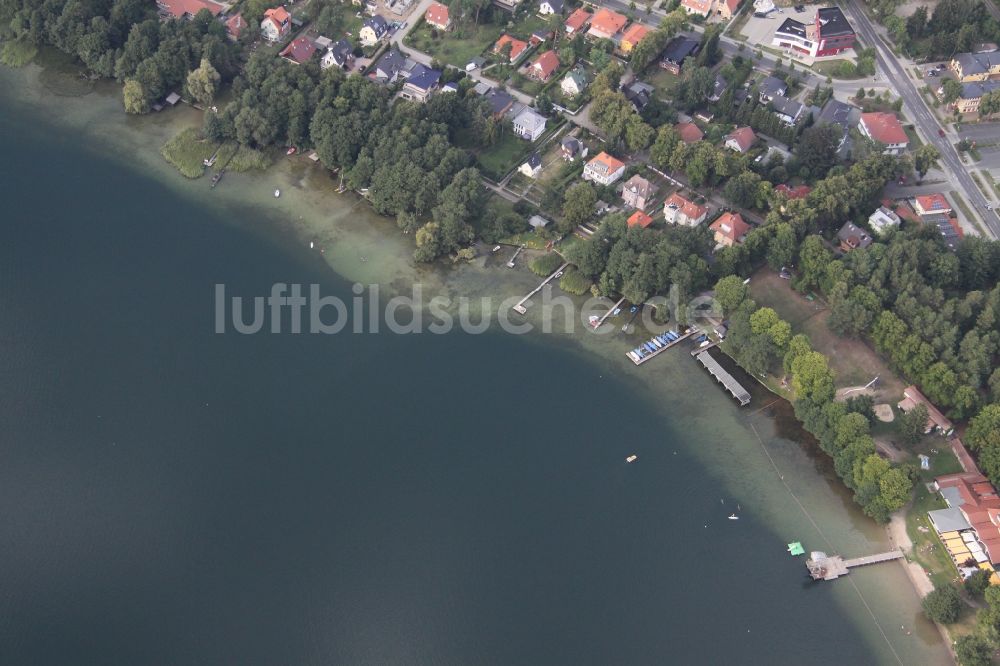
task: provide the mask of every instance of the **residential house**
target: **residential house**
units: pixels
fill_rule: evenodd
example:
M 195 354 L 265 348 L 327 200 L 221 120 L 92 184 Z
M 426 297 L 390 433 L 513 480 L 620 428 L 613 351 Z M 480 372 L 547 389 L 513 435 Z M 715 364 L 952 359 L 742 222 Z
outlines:
M 546 124 L 546 118 L 530 108 L 526 107 L 515 117 L 513 124 L 513 129 L 515 133 L 522 138 L 531 141 L 537 140 L 544 132 Z
M 528 43 L 517 39 L 505 33 L 498 40 L 494 45 L 493 50 L 494 54 L 502 54 L 506 46 L 510 44 L 508 58 L 510 63 L 514 63 L 529 47 Z
M 439 2 L 433 2 L 428 8 L 425 13 L 424 18 L 427 24 L 437 29 L 444 31 L 448 31 L 452 26 L 449 7 Z
M 587 85 L 587 79 L 585 70 L 580 67 L 576 67 L 567 73 L 563 78 L 560 85 L 563 95 L 568 96 L 575 96 L 581 94 L 585 89 Z
M 745 222 L 740 214 L 737 213 L 725 212 L 710 225 L 710 230 L 714 232 L 714 237 L 716 244 L 729 247 L 742 243 L 746 235 L 751 229 L 750 225 Z
M 752 146 L 757 138 L 751 127 L 745 126 L 737 128 L 727 135 L 725 141 L 725 147 L 740 153 L 746 153 Z
M 538 13 L 542 15 L 563 14 L 564 5 L 563 0 L 540 0 Z
M 885 146 L 883 153 L 893 155 L 897 155 L 906 150 L 909 140 L 898 119 L 894 114 L 882 112 L 861 113 L 858 129 L 866 137 Z
M 719 0 L 716 6 L 718 15 L 722 17 L 724 20 L 728 20 L 734 17 L 738 10 L 741 0 Z
M 384 83 L 391 83 L 396 80 L 406 63 L 406 59 L 398 49 L 392 48 L 379 58 L 374 69 L 374 77 L 376 81 Z
M 363 23 L 362 27 L 359 32 L 359 39 L 364 46 L 374 46 L 388 34 L 389 26 L 386 20 L 380 15 L 377 14 L 366 19 Z
M 544 228 L 550 224 L 550 221 L 538 215 L 533 215 L 528 219 L 529 224 L 536 232 L 540 229 Z
M 160 15 L 164 17 L 171 17 L 177 19 L 185 19 L 190 20 L 202 10 L 207 10 L 213 17 L 219 15 L 225 8 L 225 6 L 211 0 L 157 0 L 157 8 Z
M 652 99 L 655 92 L 655 88 L 648 84 L 637 80 L 632 82 L 623 88 L 622 92 L 628 101 L 630 102 L 637 112 L 641 112 Z
M 928 518 L 946 547 L 946 551 L 963 575 L 984 569 L 992 570 L 989 564 L 1000 564 L 1000 497 L 987 478 L 972 464 L 969 470 L 936 477 L 932 487 L 940 493 L 948 508 L 927 511 Z M 994 573 L 990 575 L 991 584 L 998 576 Z
M 935 431 L 945 436 L 949 436 L 954 430 L 952 422 L 943 415 L 916 387 L 911 385 L 903 390 L 904 398 L 896 406 L 905 413 L 922 404 L 928 409 L 928 419 L 925 430 L 925 435 Z
M 882 236 L 890 229 L 897 228 L 901 223 L 900 217 L 892 210 L 885 206 L 881 206 L 875 211 L 871 215 L 868 219 L 869 225 L 876 235 Z
M 946 215 L 952 212 L 952 208 L 945 196 L 940 193 L 934 193 L 929 195 L 917 196 L 914 200 L 914 209 L 920 216 L 939 215 Z
M 779 97 L 784 97 L 787 93 L 787 86 L 784 81 L 776 77 L 768 76 L 761 81 L 758 85 L 759 100 L 762 104 L 770 102 Z
M 564 23 L 564 29 L 567 35 L 572 35 L 579 34 L 589 24 L 592 17 L 592 13 L 582 7 L 575 10 Z
M 985 81 L 992 78 L 1000 78 L 1000 53 L 994 52 L 968 53 L 955 54 L 949 64 L 949 68 L 953 71 L 960 82 L 965 83 L 977 81 Z
M 984 95 L 994 91 L 1000 89 L 1000 81 L 991 81 L 979 82 L 963 83 L 961 93 L 951 106 L 961 113 L 973 113 L 978 112 L 980 103 Z
M 609 185 L 615 182 L 624 174 L 626 164 L 603 151 L 588 162 L 585 166 L 582 177 L 586 180 L 591 180 L 602 185 Z
M 675 192 L 665 200 L 663 212 L 665 219 L 668 223 L 691 227 L 695 227 L 704 222 L 707 216 L 707 210 L 705 207 L 698 205 L 682 196 L 679 193 Z
M 550 50 L 538 56 L 528 69 L 527 74 L 528 77 L 538 81 L 545 82 L 558 70 L 560 65 L 558 57 L 554 50 Z
M 541 171 L 542 165 L 541 157 L 538 152 L 533 152 L 530 156 L 519 168 L 519 172 L 530 178 L 537 178 Z
M 295 64 L 304 64 L 310 60 L 317 50 L 313 40 L 306 37 L 298 37 L 290 42 L 279 54 L 284 59 Z
M 452 93 L 459 93 L 459 85 L 455 82 L 450 82 L 443 85 L 440 90 L 443 93 L 447 92 Z
M 802 199 L 806 197 L 812 189 L 807 185 L 802 184 L 792 187 L 784 183 L 782 183 L 775 186 L 774 191 L 789 200 Z
M 699 48 L 699 41 L 694 38 L 680 35 L 675 37 L 668 43 L 663 52 L 658 63 L 660 67 L 676 75 L 679 75 L 684 62 L 687 58 L 695 54 Z
M 233 41 L 237 41 L 239 38 L 242 31 L 246 26 L 246 22 L 241 13 L 237 13 L 230 17 L 225 22 L 227 36 Z
M 680 136 L 681 140 L 685 143 L 690 144 L 701 141 L 704 135 L 698 126 L 690 122 L 682 122 L 675 125 L 675 128 Z
M 618 13 L 605 8 L 600 8 L 594 16 L 590 24 L 590 28 L 587 34 L 592 37 L 599 39 L 611 39 L 619 33 L 629 21 L 626 17 Z
M 771 45 L 804 54 L 812 58 L 836 55 L 854 47 L 855 31 L 839 7 L 818 8 L 812 23 L 806 24 L 788 17 L 775 32 Z
M 847 104 L 831 98 L 824 106 L 816 120 L 816 124 L 824 124 L 839 127 L 842 134 L 838 147 L 842 147 L 849 137 L 850 118 L 852 107 Z
M 632 23 L 625 31 L 622 36 L 619 45 L 619 49 L 622 54 L 628 55 L 632 50 L 651 30 L 640 23 Z
M 485 99 L 489 102 L 494 119 L 500 120 L 513 108 L 514 98 L 505 91 L 497 89 L 490 89 L 485 94 Z
M 535 46 L 548 41 L 552 39 L 554 35 L 551 31 L 546 30 L 541 30 L 533 31 L 529 39 L 530 45 Z
M 279 42 L 286 38 L 290 32 L 292 25 L 291 14 L 283 7 L 277 7 L 266 10 L 260 26 L 263 39 L 270 42 Z
M 633 227 L 637 226 L 643 228 L 649 227 L 654 221 L 652 217 L 640 210 L 636 210 L 627 220 L 627 227 Z
M 728 87 L 728 83 L 725 78 L 716 73 L 713 85 L 712 91 L 706 95 L 707 100 L 711 102 L 718 102 Z
M 438 70 L 432 69 L 421 64 L 416 64 L 410 72 L 399 95 L 404 99 L 413 100 L 422 102 L 426 101 L 433 92 L 437 89 L 442 73 Z
M 867 247 L 871 245 L 873 240 L 865 231 L 853 223 L 848 220 L 841 228 L 838 232 L 837 236 L 841 250 L 848 252 L 858 249 Z
M 327 51 L 323 56 L 321 60 L 321 69 L 328 69 L 331 67 L 337 67 L 346 70 L 350 70 L 354 65 L 353 47 L 347 39 L 342 39 L 337 42 L 329 46 Z
M 712 10 L 714 2 L 714 0 L 681 0 L 681 6 L 688 15 L 696 15 L 704 17 L 708 17 Z
M 775 114 L 787 125 L 795 125 L 803 118 L 807 111 L 806 107 L 800 103 L 790 98 L 780 96 L 775 98 L 769 103 L 773 108 Z
M 573 161 L 578 158 L 585 158 L 588 152 L 588 148 L 584 144 L 574 137 L 564 137 L 561 142 L 560 149 L 560 156 L 567 161 Z
M 646 208 L 657 189 L 655 185 L 640 175 L 636 174 L 624 183 L 622 193 L 622 198 L 626 206 L 642 210 Z

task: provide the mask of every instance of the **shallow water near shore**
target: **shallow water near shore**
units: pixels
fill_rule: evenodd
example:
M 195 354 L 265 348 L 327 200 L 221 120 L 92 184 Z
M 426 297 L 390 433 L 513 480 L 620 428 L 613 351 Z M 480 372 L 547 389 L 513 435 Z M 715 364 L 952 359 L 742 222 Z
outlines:
M 351 282 L 380 283 L 391 294 L 419 281 L 427 294 L 505 297 L 529 292 L 538 278 L 491 258 L 460 267 L 413 267 L 410 240 L 351 196 L 334 194 L 335 181 L 305 160 L 282 160 L 265 174 L 231 174 L 212 192 L 206 179 L 187 182 L 160 158 L 159 145 L 198 116 L 187 107 L 144 118 L 125 118 L 109 84 L 73 88 L 56 71 L 0 69 L 0 142 L 7 207 L 0 230 L 3 367 L 0 413 L 6 426 L 0 449 L 1 565 L 8 576 L 0 601 L 0 657 L 6 663 L 785 663 L 942 663 L 948 656 L 935 629 L 920 618 L 918 600 L 900 566 L 882 564 L 833 583 L 808 582 L 802 560 L 783 552 L 789 540 L 851 556 L 887 549 L 884 531 L 860 514 L 828 466 L 778 404 L 755 387 L 752 406 L 740 410 L 682 348 L 636 369 L 623 355 L 631 346 L 619 336 L 574 335 L 214 335 L 213 285 L 224 282 L 235 294 L 265 295 L 273 282 L 321 283 L 328 292 L 349 296 Z

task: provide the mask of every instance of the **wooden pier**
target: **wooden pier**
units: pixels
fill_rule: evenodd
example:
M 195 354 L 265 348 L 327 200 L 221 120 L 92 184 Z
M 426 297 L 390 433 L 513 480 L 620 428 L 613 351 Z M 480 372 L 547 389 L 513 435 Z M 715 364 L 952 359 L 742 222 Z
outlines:
M 825 552 L 816 551 L 812 552 L 806 564 L 810 574 L 814 580 L 834 580 L 839 577 L 848 574 L 852 568 L 896 560 L 905 557 L 901 550 L 897 549 L 892 551 L 845 560 L 838 555 L 828 556 Z
M 637 359 L 630 356 L 628 357 L 638 366 L 650 360 L 656 356 L 695 334 L 699 332 L 697 328 L 691 327 L 689 330 L 676 339 L 666 344 L 662 347 L 656 349 Z
M 539 284 L 535 289 L 530 292 L 514 306 L 511 308 L 516 312 L 523 315 L 527 312 L 524 304 L 547 284 L 557 276 L 562 274 L 569 264 L 569 262 L 566 262 Z
M 741 406 L 745 406 L 750 402 L 751 398 L 750 394 L 706 351 L 702 351 L 695 356 L 709 372 L 714 377 L 739 401 Z
M 526 246 L 522 245 L 517 248 L 515 252 L 510 259 L 506 264 L 508 268 L 515 268 L 515 261 L 518 256 L 525 247 Z
M 719 346 L 721 343 L 721 341 L 717 342 L 713 342 L 703 347 L 698 347 L 691 351 L 691 356 L 694 357 L 703 352 L 707 352 L 709 350 Z
M 618 309 L 625 300 L 625 297 L 621 297 L 619 301 L 610 308 L 598 321 L 593 324 L 593 328 L 596 330 L 605 322 L 608 317 L 612 316 L 615 310 Z

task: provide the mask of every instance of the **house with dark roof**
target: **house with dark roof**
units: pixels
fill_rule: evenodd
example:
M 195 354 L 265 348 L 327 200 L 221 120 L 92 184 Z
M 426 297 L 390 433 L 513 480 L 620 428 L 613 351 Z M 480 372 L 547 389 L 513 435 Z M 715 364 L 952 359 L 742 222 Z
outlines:
M 965 83 L 977 81 L 985 81 L 992 78 L 1000 78 L 1000 52 L 984 52 L 982 53 L 962 53 L 954 55 L 949 64 L 949 69 L 954 72 L 959 81 Z
M 804 54 L 812 58 L 836 55 L 854 47 L 855 31 L 839 7 L 827 7 L 817 9 L 813 22 L 806 24 L 788 17 L 775 32 L 771 45 Z
M 416 64 L 410 72 L 399 95 L 404 99 L 413 100 L 423 102 L 437 89 L 442 74 L 439 70 L 432 69 L 421 64 Z
M 330 45 L 321 60 L 321 69 L 327 69 L 334 66 L 345 70 L 350 70 L 354 62 L 353 47 L 347 39 L 342 39 L 337 42 Z
M 540 174 L 542 166 L 542 162 L 540 154 L 538 152 L 534 152 L 529 157 L 519 168 L 519 172 L 528 177 L 535 178 Z
M 566 74 L 560 83 L 560 87 L 564 95 L 569 96 L 573 96 L 578 95 L 584 91 L 588 83 L 585 69 L 578 66 Z
M 648 84 L 637 80 L 630 83 L 621 90 L 628 101 L 630 102 L 637 112 L 641 112 L 648 104 L 652 99 L 655 92 L 655 88 Z
M 853 223 L 848 220 L 841 228 L 838 232 L 837 236 L 841 251 L 848 252 L 862 248 L 866 248 L 872 244 L 873 240 L 865 231 Z
M 816 125 L 824 124 L 839 127 L 842 133 L 838 148 L 843 146 L 845 142 L 848 138 L 850 125 L 850 118 L 853 107 L 847 104 L 831 98 L 825 105 L 816 119 Z
M 958 97 L 950 105 L 961 113 L 973 113 L 978 112 L 980 103 L 984 95 L 994 91 L 1000 89 L 1000 81 L 978 81 L 962 84 L 962 90 Z
M 561 142 L 560 149 L 560 156 L 567 161 L 573 161 L 578 158 L 585 158 L 588 152 L 588 148 L 584 144 L 574 137 L 564 137 Z
M 728 83 L 725 78 L 716 73 L 713 85 L 712 91 L 706 95 L 707 100 L 711 102 L 718 102 L 728 87 Z
M 406 59 L 399 50 L 392 48 L 380 57 L 376 64 L 374 71 L 375 80 L 385 83 L 391 83 L 396 80 L 406 63 Z
M 671 40 L 664 49 L 659 61 L 659 66 L 676 75 L 679 75 L 684 62 L 688 58 L 697 53 L 700 44 L 698 40 L 694 38 L 681 35 L 678 35 Z
M 389 26 L 386 20 L 380 15 L 377 14 L 366 19 L 363 23 L 358 35 L 361 42 L 364 46 L 373 46 L 376 44 L 388 34 Z
M 778 97 L 784 97 L 787 93 L 787 84 L 782 80 L 776 77 L 768 76 L 761 81 L 758 85 L 759 102 L 763 103 L 767 103 Z
M 787 125 L 795 125 L 805 117 L 806 107 L 800 103 L 790 98 L 777 96 L 771 100 L 770 105 L 773 109 L 775 114 Z
M 648 180 L 637 174 L 624 183 L 622 191 L 622 198 L 625 205 L 634 208 L 642 210 L 646 208 L 657 189 L 655 185 Z
M 514 98 L 505 91 L 497 89 L 491 89 L 483 95 L 489 103 L 494 118 L 499 120 L 513 108 Z

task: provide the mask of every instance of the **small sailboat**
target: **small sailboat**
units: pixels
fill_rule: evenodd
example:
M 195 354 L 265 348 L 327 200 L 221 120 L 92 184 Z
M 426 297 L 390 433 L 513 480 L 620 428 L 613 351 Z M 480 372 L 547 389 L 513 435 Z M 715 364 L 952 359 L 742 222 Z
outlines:
M 739 516 L 735 515 L 737 514 L 733 514 L 727 517 L 730 520 L 739 520 Z
M 297 148 L 294 146 L 291 147 L 290 146 L 286 152 L 287 157 L 288 156 L 292 156 L 297 152 Z
M 627 463 L 631 463 L 637 460 L 637 455 L 634 454 L 627 456 L 626 461 Z
M 311 250 L 312 249 L 314 248 L 314 242 L 312 241 L 311 240 L 309 245 Z
M 280 189 L 276 189 L 274 192 L 274 196 L 275 198 L 279 198 L 280 196 Z

